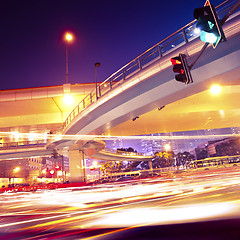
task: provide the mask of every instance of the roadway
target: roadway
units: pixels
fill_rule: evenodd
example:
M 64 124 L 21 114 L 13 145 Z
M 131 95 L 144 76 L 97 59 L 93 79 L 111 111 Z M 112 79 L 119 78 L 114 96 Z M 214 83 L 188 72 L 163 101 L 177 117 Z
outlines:
M 1 239 L 91 239 L 192 239 L 238 239 L 240 232 L 240 181 L 239 177 L 240 168 L 226 168 L 222 169 L 193 171 L 171 174 L 157 178 L 139 179 L 126 182 L 120 182 L 64 189 L 39 191 L 32 193 L 5 193 L 0 195 L 1 207 L 0 233 Z

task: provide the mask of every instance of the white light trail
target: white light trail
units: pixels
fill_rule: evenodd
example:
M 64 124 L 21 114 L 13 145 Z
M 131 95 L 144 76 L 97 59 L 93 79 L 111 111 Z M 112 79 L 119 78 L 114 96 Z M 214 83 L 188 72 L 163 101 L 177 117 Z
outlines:
M 114 140 L 118 139 L 139 140 L 171 140 L 192 139 L 215 139 L 219 138 L 236 137 L 240 137 L 240 134 L 228 134 L 208 135 L 191 135 L 171 136 L 145 136 L 147 135 L 139 136 L 123 136 L 93 135 L 70 135 L 52 134 L 48 134 L 47 137 L 50 140 Z M 46 139 L 46 134 L 35 133 L 35 139 L 38 140 Z M 19 133 L 19 135 L 23 140 L 24 138 L 28 139 L 29 135 L 29 133 Z M 2 136 L 11 136 L 13 132 L 0 132 L 1 137 Z

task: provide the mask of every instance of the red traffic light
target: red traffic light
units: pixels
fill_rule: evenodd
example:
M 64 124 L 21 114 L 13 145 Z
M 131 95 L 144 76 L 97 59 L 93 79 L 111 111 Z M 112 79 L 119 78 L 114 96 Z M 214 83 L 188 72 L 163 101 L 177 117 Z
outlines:
M 181 58 L 179 57 L 173 57 L 175 58 L 171 58 L 171 60 L 173 67 L 173 72 L 181 74 L 184 74 L 184 69 Z
M 186 84 L 193 82 L 192 79 L 189 67 L 188 66 L 186 61 L 186 57 L 185 55 L 180 53 L 179 56 L 172 58 L 171 57 L 171 62 L 173 66 L 173 71 L 174 73 L 178 73 L 175 77 L 176 80 L 182 82 Z
M 175 58 L 171 58 L 172 65 L 181 64 L 181 60 L 180 57 L 173 57 Z

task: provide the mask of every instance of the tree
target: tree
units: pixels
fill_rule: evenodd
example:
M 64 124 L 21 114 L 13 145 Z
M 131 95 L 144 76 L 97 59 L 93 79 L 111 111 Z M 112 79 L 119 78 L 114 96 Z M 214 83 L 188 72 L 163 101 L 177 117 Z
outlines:
M 117 152 L 133 152 L 137 153 L 138 152 L 131 147 L 127 147 L 129 148 L 119 148 L 118 147 Z
M 190 153 L 186 151 L 185 152 L 181 153 L 183 152 L 179 152 L 176 156 L 176 165 L 179 166 L 185 166 L 191 162 L 191 161 L 195 159 L 194 155 L 193 155 Z
M 203 159 L 208 157 L 208 153 L 206 149 L 200 149 L 196 148 L 195 151 L 196 151 L 196 155 L 198 160 Z
M 173 166 L 174 162 L 174 152 L 172 151 L 165 152 L 165 151 L 163 152 L 157 152 L 154 154 L 154 158 L 152 164 L 154 169 L 155 168 L 161 168 L 166 167 Z
M 104 161 L 106 162 L 102 163 L 100 170 L 104 173 L 116 172 L 120 172 L 123 171 L 124 167 L 124 166 L 122 161 Z

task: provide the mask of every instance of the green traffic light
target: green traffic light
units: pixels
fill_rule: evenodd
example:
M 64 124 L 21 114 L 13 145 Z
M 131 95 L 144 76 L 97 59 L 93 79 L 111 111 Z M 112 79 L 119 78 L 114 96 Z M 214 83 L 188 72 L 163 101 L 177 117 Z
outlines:
M 200 36 L 201 41 L 206 42 L 213 44 L 217 42 L 219 38 L 219 36 L 217 36 L 213 33 L 205 32 L 206 31 L 201 31 Z
M 196 29 L 200 29 L 200 37 L 201 41 L 206 42 L 212 44 L 213 48 L 217 48 L 216 47 L 221 40 L 225 41 L 226 40 L 222 27 L 221 23 L 217 14 L 216 11 L 215 7 L 211 4 L 209 0 L 207 0 L 204 6 L 199 8 L 194 9 L 194 18 L 197 19 Z

